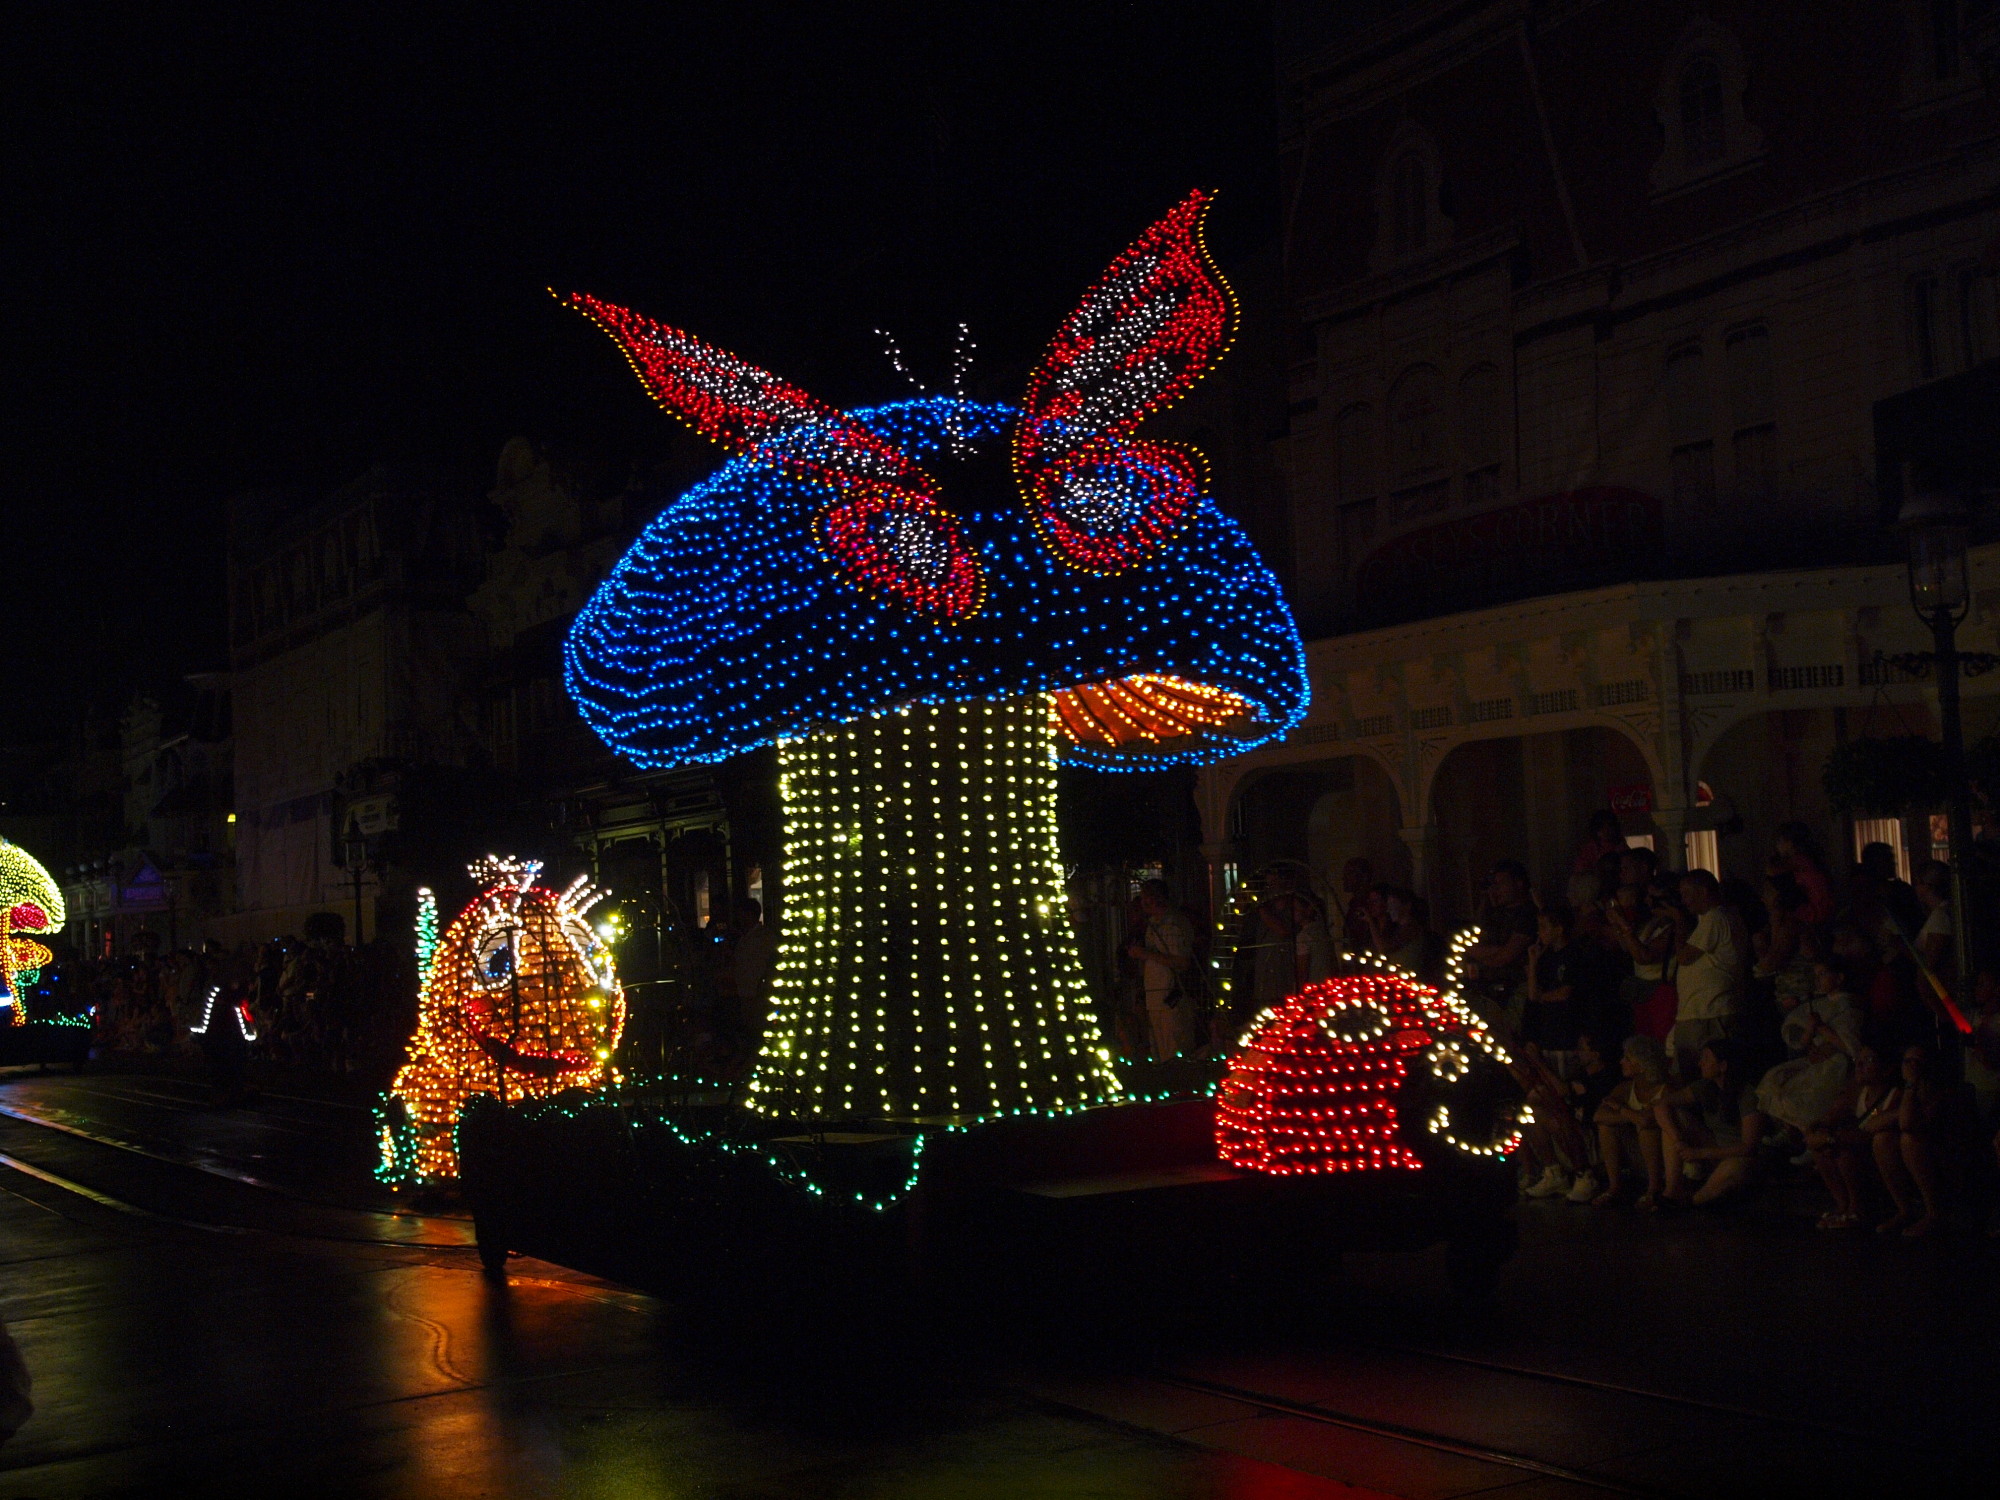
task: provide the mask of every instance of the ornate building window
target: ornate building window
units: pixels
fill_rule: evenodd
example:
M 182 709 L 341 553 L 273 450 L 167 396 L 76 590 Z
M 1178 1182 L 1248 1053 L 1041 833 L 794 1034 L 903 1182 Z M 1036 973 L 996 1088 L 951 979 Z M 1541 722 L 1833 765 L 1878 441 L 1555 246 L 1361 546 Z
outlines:
M 1696 341 L 1671 349 L 1663 369 L 1663 389 L 1670 447 L 1670 475 L 1672 499 L 1676 510 L 1712 508 L 1716 494 L 1713 429 L 1702 348 Z
M 1730 389 L 1733 475 L 1738 499 L 1755 502 L 1770 498 L 1776 480 L 1775 413 L 1770 335 L 1767 326 L 1756 324 L 1732 330 L 1725 338 L 1725 365 Z
M 1908 277 L 1905 299 L 1912 380 L 1920 383 L 1968 369 L 2000 353 L 2000 318 L 1996 318 L 1995 274 L 1977 264 L 1961 264 L 1945 274 L 1924 270 Z
M 1742 102 L 1748 80 L 1741 48 L 1730 33 L 1707 18 L 1698 18 L 1689 25 L 1667 60 L 1655 98 L 1655 111 L 1664 134 L 1664 148 L 1650 176 L 1655 195 L 1674 194 L 1755 164 L 1765 154 L 1761 133 L 1745 119 Z
M 1363 402 L 1346 407 L 1336 417 L 1333 427 L 1335 469 L 1339 503 L 1343 505 L 1374 496 L 1376 484 L 1375 439 L 1372 408 Z
M 1377 239 L 1371 262 L 1376 270 L 1385 271 L 1449 245 L 1454 227 L 1445 212 L 1442 166 L 1437 147 L 1427 132 L 1407 119 L 1392 134 L 1377 180 Z
M 1390 399 L 1393 470 L 1398 481 L 1425 476 L 1443 462 L 1442 419 L 1439 372 L 1429 365 L 1419 365 L 1406 372 L 1394 386 Z
M 1960 341 L 1965 365 L 1970 368 L 2000 353 L 2000 339 L 1996 339 L 1996 278 L 1994 272 L 1975 265 L 1959 267 L 1954 279 L 1958 305 Z
M 1391 496 L 1390 519 L 1398 524 L 1449 507 L 1450 491 L 1445 445 L 1443 387 L 1441 374 L 1431 365 L 1419 365 L 1406 372 L 1393 387 L 1389 400 L 1391 467 L 1396 487 Z
M 1903 0 L 1904 51 L 1901 72 L 1901 100 L 1904 113 L 1922 113 L 1978 97 L 1985 87 L 1980 68 L 1970 65 L 1965 39 L 1966 11 L 1964 0 Z
M 1427 245 L 1430 189 L 1427 166 L 1421 155 L 1411 150 L 1399 157 L 1392 168 L 1392 220 L 1393 250 L 1399 259 L 1421 253 Z
M 1720 64 L 1710 52 L 1697 52 L 1684 63 L 1679 82 L 1679 103 L 1684 159 L 1689 167 L 1704 167 L 1721 160 L 1727 154 L 1724 109 L 1724 88 Z

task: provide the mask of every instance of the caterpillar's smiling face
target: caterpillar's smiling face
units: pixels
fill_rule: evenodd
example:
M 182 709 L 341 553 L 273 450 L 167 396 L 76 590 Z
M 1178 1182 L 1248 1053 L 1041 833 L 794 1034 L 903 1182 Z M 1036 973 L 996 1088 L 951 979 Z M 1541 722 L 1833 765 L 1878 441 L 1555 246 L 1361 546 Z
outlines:
M 455 921 L 440 942 L 433 985 L 439 994 L 457 997 L 457 1023 L 503 1068 L 544 1076 L 595 1073 L 616 1043 L 623 1016 L 623 1001 L 608 949 L 587 921 L 590 892 L 580 881 L 561 894 L 531 883 L 540 866 L 512 865 Z

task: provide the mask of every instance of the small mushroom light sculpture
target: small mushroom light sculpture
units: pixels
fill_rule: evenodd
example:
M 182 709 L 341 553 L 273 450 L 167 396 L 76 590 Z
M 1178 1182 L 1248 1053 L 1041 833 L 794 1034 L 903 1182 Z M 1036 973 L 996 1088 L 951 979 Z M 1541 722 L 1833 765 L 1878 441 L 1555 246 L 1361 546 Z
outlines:
M 26 1006 L 20 995 L 21 988 L 36 982 L 41 968 L 54 960 L 50 949 L 27 933 L 47 935 L 60 929 L 66 920 L 66 907 L 61 891 L 45 867 L 22 847 L 0 836 L 0 1007 L 5 1007 L 10 1024 L 21 1025 L 27 1022 Z
M 626 1005 L 610 952 L 587 918 L 599 896 L 581 876 L 560 892 L 537 884 L 541 863 L 490 856 L 470 868 L 483 892 L 437 938 L 434 899 L 427 890 L 419 895 L 419 1017 L 403 1063 L 383 1099 L 379 1122 L 379 1179 L 397 1186 L 416 1186 L 457 1176 L 455 1132 L 461 1110 L 472 1093 L 488 1093 L 505 1102 L 601 1085 L 613 1078 L 610 1059 L 622 1032 Z
M 1137 426 L 1199 381 L 1229 343 L 1235 305 L 1200 238 L 1208 194 L 1195 192 L 1121 253 L 1062 326 L 1015 407 L 939 395 L 846 413 L 693 336 L 584 294 L 563 299 L 609 332 L 660 405 L 739 456 L 664 508 L 581 612 L 566 641 L 566 682 L 586 721 L 617 751 L 648 768 L 717 760 L 769 742 L 778 745 L 786 862 L 772 1016 L 748 1093 L 752 1107 L 781 1118 L 972 1118 L 1079 1106 L 1115 1096 L 1118 1083 L 1092 1015 L 1062 887 L 1054 811 L 1057 762 L 1126 770 L 1220 760 L 1282 734 L 1303 716 L 1308 694 L 1302 645 L 1277 583 L 1242 530 L 1206 495 L 1195 454 L 1136 436 Z

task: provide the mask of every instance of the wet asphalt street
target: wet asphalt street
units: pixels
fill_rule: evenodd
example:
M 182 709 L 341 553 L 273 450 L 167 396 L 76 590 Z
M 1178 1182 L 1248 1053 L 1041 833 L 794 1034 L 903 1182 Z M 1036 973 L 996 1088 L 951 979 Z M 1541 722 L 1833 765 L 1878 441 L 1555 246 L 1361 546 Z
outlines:
M 212 1110 L 193 1081 L 166 1075 L 0 1073 L 0 1309 L 36 1379 L 36 1415 L 0 1453 L 0 1500 L 118 1494 L 577 1497 L 1220 1497 L 1273 1500 L 1326 1496 L 1888 1493 L 1979 1484 L 2000 1375 L 2000 1252 L 1970 1233 L 1916 1246 L 1813 1233 L 1804 1191 L 1772 1191 L 1742 1213 L 1665 1220 L 1539 1204 L 1523 1212 L 1523 1250 L 1490 1311 L 1471 1315 L 1449 1302 L 1437 1256 L 1355 1256 L 1329 1269 L 1310 1252 L 1271 1273 L 1294 1287 L 1266 1327 L 1215 1325 L 1098 1348 L 978 1354 L 917 1384 L 859 1390 L 756 1366 L 691 1337 L 674 1303 L 519 1257 L 502 1287 L 482 1278 L 463 1218 L 414 1214 L 368 1183 L 369 1117 L 359 1102 L 272 1091 L 247 1110 Z

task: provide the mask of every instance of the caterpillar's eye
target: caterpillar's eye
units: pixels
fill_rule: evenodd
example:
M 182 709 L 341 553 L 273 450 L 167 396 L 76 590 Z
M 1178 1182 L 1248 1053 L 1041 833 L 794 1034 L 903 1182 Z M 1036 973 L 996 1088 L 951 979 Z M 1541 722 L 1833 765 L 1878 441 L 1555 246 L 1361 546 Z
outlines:
M 516 956 L 513 929 L 496 926 L 481 934 L 474 953 L 473 980 L 481 988 L 499 988 L 510 984 L 516 972 Z

